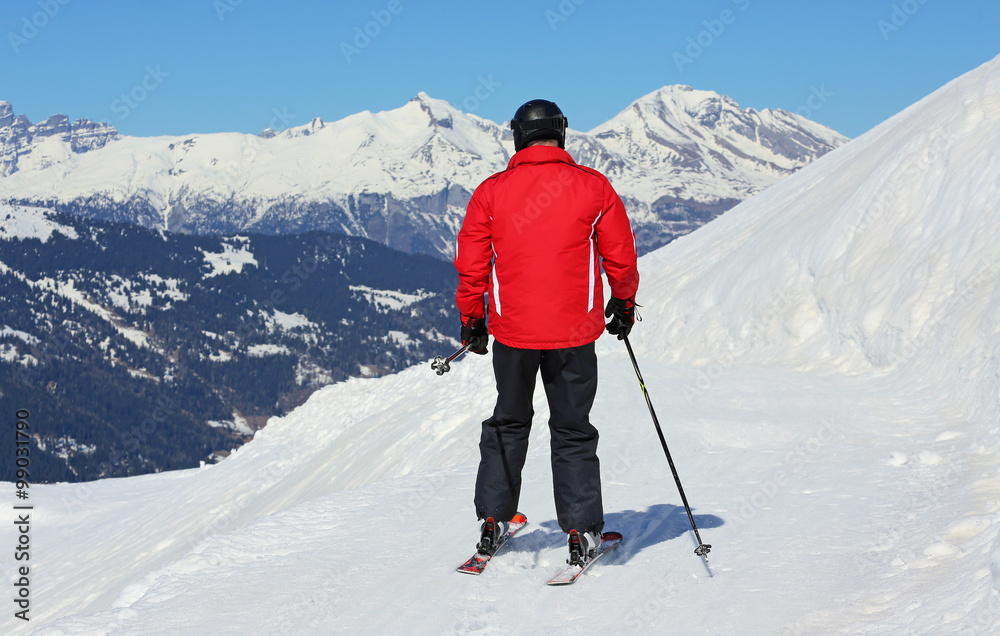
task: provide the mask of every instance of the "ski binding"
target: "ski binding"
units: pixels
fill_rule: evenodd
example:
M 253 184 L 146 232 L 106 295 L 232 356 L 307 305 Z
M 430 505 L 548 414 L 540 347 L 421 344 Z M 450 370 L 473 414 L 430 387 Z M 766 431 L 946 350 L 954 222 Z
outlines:
M 473 556 L 462 565 L 457 568 L 458 572 L 476 575 L 482 574 L 488 563 L 506 544 L 513 536 L 527 524 L 527 519 L 523 514 L 517 513 L 509 523 L 507 530 L 501 537 L 496 547 L 491 553 L 483 554 L 477 551 Z
M 555 586 L 572 584 L 585 571 L 596 561 L 609 551 L 621 544 L 623 540 L 623 535 L 616 532 L 605 532 L 602 536 L 602 540 L 600 545 L 596 550 L 594 555 L 588 559 L 582 564 L 573 564 L 569 565 L 557 575 L 547 581 L 547 584 Z

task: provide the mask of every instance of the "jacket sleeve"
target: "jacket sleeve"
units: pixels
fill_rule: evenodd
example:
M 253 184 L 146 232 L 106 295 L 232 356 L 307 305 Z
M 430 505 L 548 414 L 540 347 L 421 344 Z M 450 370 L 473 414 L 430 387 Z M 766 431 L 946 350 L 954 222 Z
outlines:
M 637 292 L 639 281 L 635 237 L 623 203 L 608 181 L 604 181 L 604 211 L 596 227 L 598 252 L 603 260 L 603 264 L 613 296 L 620 299 L 633 298 Z
M 481 185 L 474 193 L 467 207 L 467 212 L 457 239 L 454 263 L 459 275 L 459 281 L 456 299 L 458 310 L 463 317 L 482 318 L 486 316 L 484 298 L 487 291 L 492 258 L 492 220 L 488 205 L 487 189 Z

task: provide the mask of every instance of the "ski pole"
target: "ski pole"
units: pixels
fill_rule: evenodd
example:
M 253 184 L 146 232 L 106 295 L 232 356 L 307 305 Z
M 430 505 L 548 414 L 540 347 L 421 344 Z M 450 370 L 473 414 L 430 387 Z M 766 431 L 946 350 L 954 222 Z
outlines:
M 703 543 L 702 541 L 676 469 L 654 410 L 647 390 L 627 335 L 622 337 L 625 343 L 655 427 L 678 489 L 682 501 L 685 507 L 689 520 L 698 543 L 695 554 L 707 558 L 712 545 Z
M 447 358 L 443 358 L 442 356 L 436 356 L 431 365 L 438 375 L 442 375 L 450 370 L 450 362 L 464 353 L 468 350 L 469 346 L 467 343 L 460 349 L 456 351 Z

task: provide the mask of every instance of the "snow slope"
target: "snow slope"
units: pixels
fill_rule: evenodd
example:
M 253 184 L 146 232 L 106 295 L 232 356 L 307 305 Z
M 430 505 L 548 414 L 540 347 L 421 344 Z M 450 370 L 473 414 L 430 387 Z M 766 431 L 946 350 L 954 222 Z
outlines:
M 966 409 L 980 409 L 996 379 L 999 290 L 995 287 L 1000 271 L 1000 226 L 996 218 L 1000 196 L 1000 74 L 995 60 L 905 110 L 815 166 L 809 166 L 741 208 L 741 214 L 719 218 L 710 230 L 683 238 L 675 249 L 651 255 L 646 285 L 670 290 L 670 301 L 657 316 L 650 334 L 664 343 L 666 361 L 705 363 L 722 358 L 748 364 L 781 363 L 800 370 L 821 369 L 845 374 L 902 375 L 922 391 L 952 385 L 952 397 Z
M 424 365 L 381 379 L 355 380 L 326 388 L 221 463 L 200 470 L 32 489 L 32 624 L 37 634 L 287 633 L 508 633 L 513 625 L 525 633 L 912 634 L 988 634 L 1000 631 L 1000 366 L 1000 269 L 994 266 L 1000 227 L 993 218 L 1000 192 L 1000 61 L 996 58 L 700 230 L 641 259 L 643 319 L 632 340 L 703 538 L 714 546 L 707 566 L 691 553 L 695 545 L 627 357 L 618 341 L 599 340 L 603 379 L 593 417 L 601 429 L 607 525 L 624 533 L 627 542 L 570 589 L 548 588 L 542 582 L 561 565 L 565 549 L 551 503 L 545 426 L 547 411 L 540 389 L 521 505 L 531 523 L 479 579 L 453 572 L 476 542 L 472 497 L 479 423 L 493 408 L 489 357 L 467 357 L 441 378 Z M 9 607 L 0 624 L 3 633 L 25 633 Z M 0 543 L 13 546 L 9 508 Z M 3 484 L 1 497 L 14 502 L 11 484 Z

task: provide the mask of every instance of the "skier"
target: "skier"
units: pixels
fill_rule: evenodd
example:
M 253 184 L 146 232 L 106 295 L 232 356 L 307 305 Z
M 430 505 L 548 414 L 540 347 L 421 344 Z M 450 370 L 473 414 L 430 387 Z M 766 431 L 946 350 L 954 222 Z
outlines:
M 564 149 L 567 119 L 553 101 L 533 100 L 520 106 L 511 121 L 515 151 L 506 169 L 486 179 L 472 195 L 458 238 L 454 263 L 459 275 L 457 305 L 462 318 L 461 339 L 472 353 L 487 354 L 490 332 L 494 337 L 493 364 L 498 396 L 492 417 L 483 422 L 480 445 L 481 459 L 475 489 L 475 506 L 481 528 L 479 552 L 489 555 L 517 510 L 533 412 L 532 397 L 539 369 L 550 409 L 551 460 L 555 503 L 559 527 L 568 534 L 571 564 L 586 562 L 600 542 L 604 524 L 597 431 L 588 418 L 597 389 L 597 362 L 594 343 L 604 330 L 623 339 L 634 323 L 635 296 L 639 283 L 635 239 L 623 203 L 603 174 L 577 164 Z M 602 261 L 612 293 L 602 317 L 603 293 L 601 274 Z

